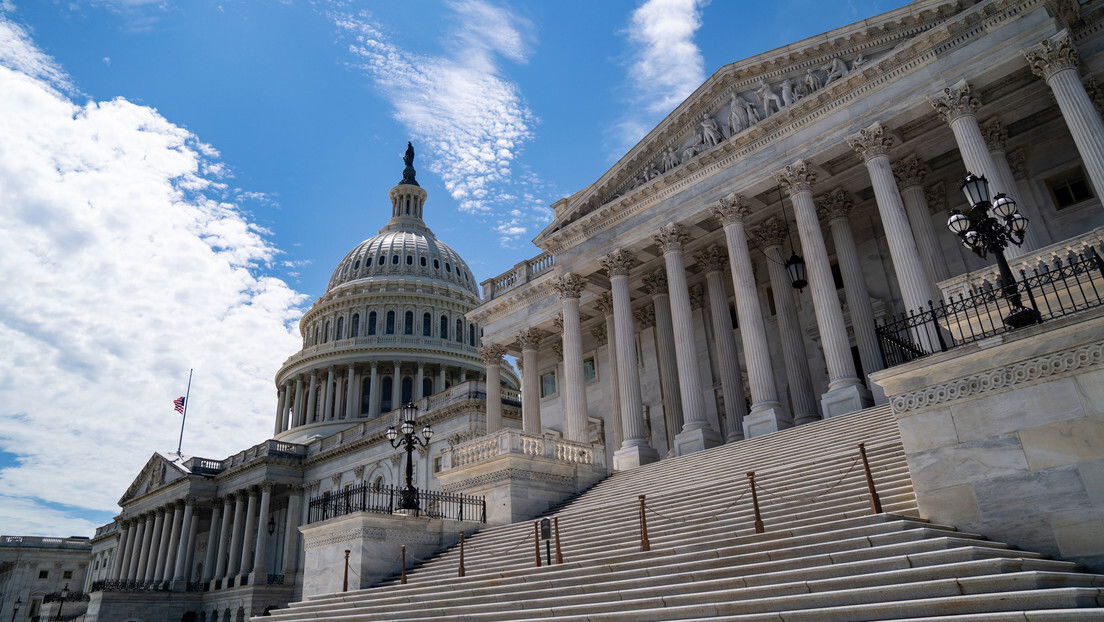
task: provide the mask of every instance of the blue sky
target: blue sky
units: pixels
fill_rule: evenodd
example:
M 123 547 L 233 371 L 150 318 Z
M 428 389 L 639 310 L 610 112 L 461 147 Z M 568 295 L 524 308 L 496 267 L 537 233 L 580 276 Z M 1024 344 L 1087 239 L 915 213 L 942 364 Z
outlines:
M 490 0 L 371 2 L 309 0 L 0 1 L 0 98 L 0 116 L 18 120 L 0 130 L 19 137 L 0 149 L 0 266 L 10 273 L 0 288 L 29 293 L 18 301 L 0 301 L 0 345 L 25 354 L 0 361 L 0 488 L 0 532 L 69 535 L 111 518 L 114 503 L 152 451 L 175 448 L 176 424 L 165 407 L 180 392 L 189 366 L 198 368 L 193 453 L 217 458 L 264 439 L 274 406 L 271 373 L 297 346 L 295 322 L 305 305 L 322 292 L 332 268 L 348 250 L 382 226 L 389 212 L 386 191 L 399 180 L 406 140 L 416 143 L 418 179 L 430 195 L 425 215 L 433 231 L 464 256 L 480 281 L 539 251 L 528 241 L 547 223 L 549 204 L 593 181 L 705 78 L 723 65 L 903 5 L 902 0 L 792 0 L 780 2 L 644 0 L 494 2 Z M 71 331 L 27 319 L 47 314 Z M 89 478 L 56 487 L 76 470 Z M 80 269 L 65 262 L 71 256 L 84 256 Z M 35 429 L 60 425 L 53 435 Z

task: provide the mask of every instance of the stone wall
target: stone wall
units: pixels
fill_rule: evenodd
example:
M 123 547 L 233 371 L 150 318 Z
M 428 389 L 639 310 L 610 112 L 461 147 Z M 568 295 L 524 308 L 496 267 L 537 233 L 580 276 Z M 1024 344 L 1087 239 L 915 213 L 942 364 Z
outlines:
M 1104 570 L 1104 437 L 1104 309 L 1095 309 L 891 368 L 872 376 L 889 394 L 899 424 L 922 516 L 1023 548 L 1082 563 L 1096 572 Z

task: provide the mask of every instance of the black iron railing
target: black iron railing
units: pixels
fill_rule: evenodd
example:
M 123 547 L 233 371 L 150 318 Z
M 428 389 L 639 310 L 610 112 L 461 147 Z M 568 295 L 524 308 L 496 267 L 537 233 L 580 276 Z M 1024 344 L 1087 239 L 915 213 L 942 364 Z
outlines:
M 1004 325 L 1003 318 L 1012 310 L 1005 296 L 1013 290 L 1020 295 L 1024 305 L 1037 310 L 1043 322 L 1104 304 L 1104 262 L 1092 247 L 1087 247 L 1085 252 L 1038 268 L 1029 276 L 1024 270 L 1020 270 L 1020 280 L 1006 288 L 998 285 L 975 292 L 968 296 L 954 297 L 937 305 L 930 301 L 927 308 L 896 316 L 876 328 L 879 344 L 887 367 L 898 365 L 938 352 L 998 335 L 1013 330 Z
M 114 580 L 100 580 L 92 583 L 91 592 L 103 591 L 104 592 L 140 592 L 169 591 L 170 583 L 166 581 L 136 581 Z
M 328 493 L 311 499 L 309 505 L 309 523 L 315 522 L 360 511 L 385 514 L 393 514 L 398 508 L 404 488 L 392 486 L 377 486 L 364 484 L 333 493 Z M 423 490 L 417 492 L 418 508 L 414 515 L 442 519 L 449 519 L 485 522 L 486 518 L 485 498 L 476 496 Z
M 283 585 L 285 577 L 283 574 L 274 574 L 271 573 L 267 574 L 266 585 Z
M 90 600 L 89 594 L 82 592 L 69 592 L 64 595 L 59 592 L 46 594 L 43 598 L 43 603 L 62 602 L 81 602 Z

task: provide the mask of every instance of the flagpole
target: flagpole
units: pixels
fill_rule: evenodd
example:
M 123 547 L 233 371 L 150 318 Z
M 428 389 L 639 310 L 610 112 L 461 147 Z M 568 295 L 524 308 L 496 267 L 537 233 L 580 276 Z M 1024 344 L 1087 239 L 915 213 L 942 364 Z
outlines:
M 193 373 L 193 369 L 190 369 L 183 409 L 180 434 L 178 442 L 178 447 L 177 451 L 178 457 L 182 457 L 181 449 L 182 445 L 182 440 L 187 411 L 190 400 L 190 387 Z

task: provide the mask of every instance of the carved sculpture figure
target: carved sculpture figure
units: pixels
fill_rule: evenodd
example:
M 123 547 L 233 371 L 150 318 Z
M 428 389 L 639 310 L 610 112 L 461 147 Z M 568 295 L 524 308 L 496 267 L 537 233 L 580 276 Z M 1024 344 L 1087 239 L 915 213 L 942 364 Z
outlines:
M 858 70 L 865 65 L 866 61 L 864 54 L 859 54 L 853 62 L 851 69 L 852 72 Z
M 795 81 L 793 92 L 795 100 L 799 101 L 805 97 L 809 94 L 809 90 L 803 80 L 799 79 Z
M 765 79 L 762 79 L 759 87 L 756 91 L 763 109 L 764 114 L 769 116 L 771 114 L 770 105 L 773 104 L 776 111 L 780 110 L 783 104 L 781 98 L 772 89 Z
M 809 93 L 811 93 L 822 87 L 822 83 L 819 77 L 814 73 L 812 69 L 807 69 L 804 79 L 804 83 Z
M 662 171 L 665 173 L 676 167 L 679 163 L 677 154 L 675 149 L 672 147 L 667 150 L 662 161 Z
M 703 148 L 709 148 L 714 146 L 719 143 L 722 139 L 719 128 L 714 120 L 706 114 L 703 114 L 701 125 L 701 141 L 703 144 Z
M 681 163 L 685 163 L 687 162 L 706 148 L 702 140 L 702 135 L 697 135 L 697 141 L 685 147 L 682 152 Z
M 743 100 L 748 126 L 755 124 L 760 120 L 760 116 L 754 104 L 747 100 Z
M 836 56 L 824 69 L 828 73 L 824 80 L 823 84 L 827 85 L 836 80 L 843 77 L 848 71 L 846 63 Z
M 793 104 L 795 100 L 793 86 L 790 80 L 786 79 L 781 84 L 781 98 L 784 106 L 788 106 Z
M 739 99 L 733 94 L 730 99 L 730 104 L 728 120 L 728 127 L 729 137 L 743 130 L 748 124 L 747 117 L 747 113 L 741 103 L 744 101 Z

